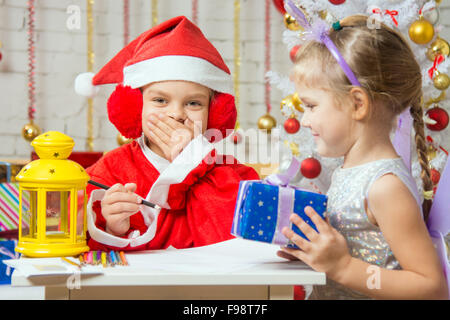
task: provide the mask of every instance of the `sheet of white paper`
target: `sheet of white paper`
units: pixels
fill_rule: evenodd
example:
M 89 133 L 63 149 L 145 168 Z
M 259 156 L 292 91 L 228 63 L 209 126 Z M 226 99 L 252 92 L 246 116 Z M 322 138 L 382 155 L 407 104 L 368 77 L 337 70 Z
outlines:
M 70 275 L 75 273 L 86 274 L 103 274 L 102 266 L 84 266 L 80 269 L 64 261 L 60 258 L 23 258 L 19 259 L 2 260 L 4 263 L 20 271 L 20 273 L 26 277 L 50 275 Z M 74 262 L 78 262 L 74 259 L 69 257 L 67 258 Z
M 135 252 L 131 252 L 126 255 L 128 261 L 131 268 L 142 269 L 149 270 L 147 269 L 162 270 L 172 272 L 205 273 L 228 273 L 249 268 L 253 266 L 268 263 L 288 262 L 276 255 L 276 251 L 279 250 L 279 246 L 265 243 L 241 239 L 233 239 L 212 245 L 200 247 L 166 251 L 168 250 L 158 250 Z
M 81 274 L 113 274 L 125 269 L 127 273 L 140 272 L 146 273 L 150 270 L 161 270 L 167 272 L 201 274 L 229 273 L 265 264 L 270 266 L 271 270 L 301 269 L 310 268 L 300 262 L 290 262 L 275 255 L 280 246 L 271 244 L 237 238 L 207 246 L 185 249 L 155 250 L 127 252 L 125 256 L 130 266 L 117 266 L 113 268 L 87 265 L 82 268 Z M 26 277 L 45 275 L 61 275 L 79 272 L 78 268 L 67 263 L 58 258 L 23 258 L 3 261 L 8 265 L 19 270 Z

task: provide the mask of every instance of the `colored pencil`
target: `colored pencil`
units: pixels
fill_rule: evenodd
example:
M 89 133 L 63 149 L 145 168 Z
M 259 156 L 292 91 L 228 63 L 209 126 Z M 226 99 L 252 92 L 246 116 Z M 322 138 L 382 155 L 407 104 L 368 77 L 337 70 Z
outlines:
M 97 257 L 98 261 L 97 264 L 102 264 L 101 258 L 102 252 L 103 251 L 98 250 L 97 253 Z
M 116 266 L 117 262 L 113 251 L 111 251 L 109 252 L 110 256 L 110 257 L 114 266 L 115 264 Z
M 114 251 L 115 256 L 118 264 L 120 265 L 124 265 L 123 264 L 121 260 L 120 256 L 118 252 Z
M 108 266 L 106 264 L 106 254 L 107 253 L 103 252 L 101 254 L 101 260 L 103 267 L 104 267 Z
M 81 270 L 81 265 L 78 264 L 64 257 L 61 257 L 62 260 L 74 266 L 79 267 L 77 268 Z
M 114 265 L 110 255 L 109 252 L 106 252 L 106 256 L 108 263 L 108 265 L 114 267 Z
M 123 251 L 120 251 L 120 257 L 121 257 L 124 264 L 124 265 L 128 266 L 128 264 L 127 260 Z

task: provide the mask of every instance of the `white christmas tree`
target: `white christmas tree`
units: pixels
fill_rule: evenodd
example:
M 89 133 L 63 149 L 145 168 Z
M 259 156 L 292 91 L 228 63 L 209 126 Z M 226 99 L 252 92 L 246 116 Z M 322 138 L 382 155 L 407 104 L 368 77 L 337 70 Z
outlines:
M 439 23 L 439 1 L 407 0 L 400 1 L 390 0 L 351 0 L 293 0 L 294 4 L 301 8 L 312 21 L 319 19 L 325 20 L 329 25 L 345 17 L 356 14 L 364 14 L 370 17 L 371 21 L 375 24 L 380 21 L 392 28 L 400 31 L 408 41 L 422 70 L 425 132 L 429 145 L 428 152 L 433 181 L 436 185 L 439 179 L 439 174 L 443 169 L 447 160 L 450 140 L 447 136 L 449 99 L 445 96 L 450 80 L 447 74 L 449 66 L 449 43 L 439 36 L 442 27 Z M 319 175 L 314 177 L 317 171 L 313 162 L 313 171 L 309 178 L 301 172 L 292 180 L 293 184 L 325 193 L 329 186 L 331 175 L 335 168 L 342 163 L 342 159 L 323 158 L 314 152 L 314 142 L 308 129 L 297 129 L 296 121 L 300 121 L 302 116 L 302 106 L 295 94 L 294 84 L 290 81 L 287 75 L 282 75 L 272 70 L 266 74 L 269 82 L 280 90 L 286 98 L 281 103 L 281 110 L 286 119 L 285 126 L 280 128 L 280 136 L 282 155 L 280 166 L 280 171 L 285 170 L 294 156 L 303 163 L 312 157 L 320 163 L 321 170 Z M 291 56 L 303 42 L 292 18 L 286 12 L 284 21 L 287 27 L 283 35 L 283 40 Z M 420 176 L 421 171 L 416 152 L 412 151 L 411 156 L 413 175 L 421 192 L 423 188 Z M 415 148 L 413 132 L 411 144 Z M 428 35 L 422 33 L 425 25 Z M 421 28 L 415 28 L 419 23 Z

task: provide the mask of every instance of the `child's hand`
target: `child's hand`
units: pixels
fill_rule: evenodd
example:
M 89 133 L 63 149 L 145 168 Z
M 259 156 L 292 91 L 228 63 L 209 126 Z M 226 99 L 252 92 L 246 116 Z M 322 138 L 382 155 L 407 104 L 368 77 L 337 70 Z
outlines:
M 189 143 L 194 137 L 194 123 L 188 118 L 183 124 L 163 114 L 159 114 L 158 116 L 151 117 L 148 123 L 151 130 L 149 139 L 161 149 L 167 159 L 172 162 L 176 157 Z
M 286 227 L 282 230 L 283 234 L 301 249 L 301 250 L 282 247 L 282 251 L 278 251 L 278 256 L 292 260 L 293 257 L 301 260 L 318 272 L 325 272 L 330 278 L 334 278 L 346 268 L 351 259 L 345 238 L 337 230 L 332 227 L 324 220 L 320 217 L 314 209 L 309 206 L 305 208 L 305 212 L 311 219 L 318 229 L 319 233 L 310 226 L 295 213 L 290 216 L 290 221 L 294 223 L 306 236 L 311 241 L 308 241 L 295 233 L 290 229 Z
M 143 199 L 134 193 L 137 187 L 135 183 L 128 183 L 124 185 L 117 183 L 107 190 L 106 189 L 105 195 L 101 201 L 102 213 L 106 221 L 106 230 L 107 232 L 117 236 L 122 236 L 130 229 L 130 216 L 136 213 L 140 210 L 140 205 Z

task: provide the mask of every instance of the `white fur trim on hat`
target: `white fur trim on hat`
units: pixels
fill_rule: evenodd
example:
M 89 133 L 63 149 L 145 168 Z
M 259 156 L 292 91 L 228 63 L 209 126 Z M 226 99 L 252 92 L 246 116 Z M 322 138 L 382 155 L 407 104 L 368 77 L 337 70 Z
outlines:
M 139 62 L 124 68 L 123 73 L 124 75 L 123 84 L 135 88 L 139 88 L 153 82 L 176 80 L 183 80 L 198 83 L 216 91 L 224 93 L 233 94 L 232 78 L 231 75 L 204 59 L 191 56 L 172 55 L 157 57 Z
M 77 76 L 75 80 L 74 88 L 76 93 L 82 96 L 84 96 L 90 98 L 94 97 L 98 92 L 99 91 L 99 87 L 92 84 L 93 76 L 94 78 L 95 74 L 91 72 L 85 72 L 87 73 L 82 73 Z

